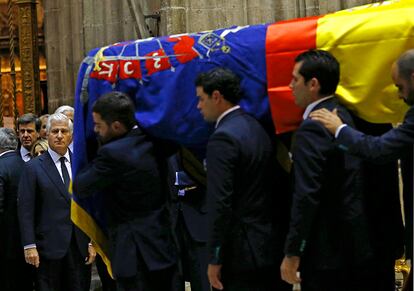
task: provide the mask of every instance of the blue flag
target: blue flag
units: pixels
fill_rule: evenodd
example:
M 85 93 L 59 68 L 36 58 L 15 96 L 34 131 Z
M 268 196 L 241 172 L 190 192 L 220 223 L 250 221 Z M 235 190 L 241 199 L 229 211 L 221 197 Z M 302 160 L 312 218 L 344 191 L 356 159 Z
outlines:
M 134 100 L 136 107 L 135 116 L 140 126 L 153 136 L 172 141 L 187 148 L 197 150 L 204 148 L 212 129 L 212 125 L 207 124 L 196 107 L 198 100 L 194 83 L 198 74 L 216 67 L 225 67 L 236 73 L 240 78 L 243 95 L 240 105 L 247 112 L 253 115 L 265 124 L 272 124 L 267 92 L 266 77 L 265 42 L 267 25 L 254 25 L 256 26 L 235 27 L 191 34 L 184 34 L 119 43 L 105 47 L 92 50 L 81 64 L 76 86 L 75 107 L 73 171 L 74 175 L 88 163 L 95 156 L 97 145 L 91 111 L 92 105 L 103 94 L 114 90 L 125 92 Z M 105 213 L 101 194 L 97 193 L 90 198 L 80 199 L 73 192 L 72 219 L 95 243 L 97 250 L 109 267 Z

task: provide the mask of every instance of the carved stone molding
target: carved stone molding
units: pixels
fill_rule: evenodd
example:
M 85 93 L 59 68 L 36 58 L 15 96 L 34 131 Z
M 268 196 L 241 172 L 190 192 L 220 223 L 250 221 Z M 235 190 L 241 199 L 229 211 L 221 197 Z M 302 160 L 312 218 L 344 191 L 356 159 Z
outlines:
M 39 52 L 37 36 L 38 35 L 37 28 L 36 0 L 17 0 L 16 3 L 18 7 L 19 23 L 19 46 L 22 77 L 22 84 L 24 104 L 24 113 L 34 113 L 36 114 L 40 112 L 40 82 L 39 59 Z

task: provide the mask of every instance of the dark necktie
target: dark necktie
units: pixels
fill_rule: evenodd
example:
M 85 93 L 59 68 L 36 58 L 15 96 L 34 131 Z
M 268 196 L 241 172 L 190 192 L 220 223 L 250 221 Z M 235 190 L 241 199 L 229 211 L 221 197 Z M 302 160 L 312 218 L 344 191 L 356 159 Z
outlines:
M 69 190 L 70 181 L 70 177 L 68 171 L 68 170 L 65 164 L 66 159 L 65 157 L 61 157 L 60 160 L 61 166 L 61 170 L 65 186 L 66 189 Z

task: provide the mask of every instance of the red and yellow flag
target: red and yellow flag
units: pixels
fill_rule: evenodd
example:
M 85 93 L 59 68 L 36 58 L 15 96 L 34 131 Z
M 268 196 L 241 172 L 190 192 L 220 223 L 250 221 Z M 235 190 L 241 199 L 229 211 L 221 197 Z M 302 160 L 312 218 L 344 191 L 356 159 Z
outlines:
M 362 6 L 325 15 L 275 23 L 268 27 L 266 39 L 266 54 L 268 89 L 269 98 L 273 119 L 277 133 L 282 133 L 296 128 L 300 122 L 302 110 L 295 106 L 289 85 L 295 57 L 300 53 L 309 49 L 323 49 L 329 51 L 337 58 L 341 65 L 341 77 L 337 92 L 343 103 L 360 117 L 370 122 L 377 123 L 400 122 L 408 107 L 402 101 L 397 98 L 397 93 L 391 78 L 390 69 L 392 64 L 402 52 L 414 47 L 414 0 L 394 0 Z

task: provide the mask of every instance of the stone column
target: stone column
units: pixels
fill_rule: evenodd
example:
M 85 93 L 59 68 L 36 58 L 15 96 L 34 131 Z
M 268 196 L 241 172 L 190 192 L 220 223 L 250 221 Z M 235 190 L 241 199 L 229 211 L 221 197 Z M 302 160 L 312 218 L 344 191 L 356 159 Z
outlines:
M 24 106 L 24 112 L 27 113 L 31 112 L 36 114 L 40 112 L 40 83 L 39 60 L 39 52 L 37 36 L 38 36 L 37 23 L 36 0 L 17 0 L 16 3 L 18 8 L 19 22 L 19 45 L 23 90 Z

